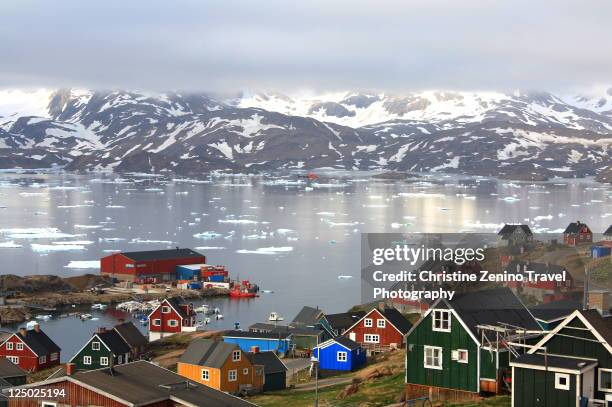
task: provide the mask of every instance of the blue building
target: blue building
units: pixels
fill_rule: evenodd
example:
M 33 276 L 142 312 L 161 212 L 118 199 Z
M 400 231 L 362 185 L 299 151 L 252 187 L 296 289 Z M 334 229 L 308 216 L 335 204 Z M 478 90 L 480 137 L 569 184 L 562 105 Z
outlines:
M 320 371 L 352 371 L 358 369 L 366 363 L 366 353 L 359 344 L 345 337 L 338 337 L 329 340 L 319 345 L 313 349 L 313 358 L 318 359 Z
M 286 354 L 292 347 L 292 335 L 288 332 L 252 332 L 235 330 L 233 331 L 228 331 L 223 337 L 224 342 L 236 344 L 245 352 L 251 352 L 255 348 L 262 352 L 269 351 L 273 351 L 282 356 Z

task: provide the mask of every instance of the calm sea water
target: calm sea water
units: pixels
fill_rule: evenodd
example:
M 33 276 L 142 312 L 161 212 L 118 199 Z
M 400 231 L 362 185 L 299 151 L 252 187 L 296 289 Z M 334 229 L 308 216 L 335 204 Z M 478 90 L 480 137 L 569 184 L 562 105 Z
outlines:
M 318 306 L 329 312 L 341 312 L 359 302 L 360 234 L 364 232 L 420 232 L 497 231 L 503 222 L 522 222 L 541 232 L 559 232 L 572 220 L 587 222 L 595 232 L 602 232 L 612 221 L 612 188 L 587 180 L 567 180 L 535 184 L 437 175 L 410 182 L 372 180 L 365 174 L 336 174 L 309 187 L 305 184 L 293 185 L 297 178 L 235 177 L 217 177 L 206 182 L 162 180 L 150 177 L 132 176 L 126 181 L 110 175 L 80 176 L 69 174 L 28 175 L 0 174 L 0 257 L 2 272 L 20 275 L 41 274 L 76 275 L 96 271 L 95 261 L 114 250 L 128 251 L 182 247 L 195 248 L 206 255 L 209 263 L 227 265 L 233 277 L 255 281 L 263 290 L 273 291 L 251 300 L 214 299 L 206 302 L 220 308 L 225 318 L 211 324 L 210 328 L 229 328 L 239 321 L 243 328 L 254 322 L 265 321 L 271 311 L 276 311 L 289 320 L 305 305 Z M 55 318 L 41 323 L 44 329 L 62 348 L 63 360 L 71 357 L 98 326 L 109 326 L 126 315 L 113 310 L 93 314 L 97 319 L 83 322 L 75 318 Z M 349 279 L 338 279 L 339 275 L 355 276 Z

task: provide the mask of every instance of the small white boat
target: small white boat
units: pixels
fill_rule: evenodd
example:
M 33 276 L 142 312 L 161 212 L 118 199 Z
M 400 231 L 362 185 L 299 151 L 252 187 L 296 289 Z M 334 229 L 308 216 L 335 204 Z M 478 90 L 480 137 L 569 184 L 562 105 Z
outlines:
M 225 317 L 221 314 L 216 314 L 215 316 L 216 320 L 220 320 L 224 318 Z
M 39 320 L 47 320 L 51 319 L 52 316 L 47 314 L 43 315 L 37 315 L 35 318 Z
M 90 314 L 82 314 L 78 317 L 82 320 L 87 320 L 92 319 L 92 315 Z
M 275 321 L 273 322 L 282 321 L 285 319 L 276 312 L 271 312 L 269 316 L 269 321 Z
M 350 279 L 353 277 L 350 275 L 339 275 L 337 278 L 341 280 Z
M 209 309 L 209 306 L 205 304 L 199 306 L 194 309 L 197 313 L 208 313 Z
M 91 307 L 91 309 L 102 310 L 106 309 L 108 306 L 105 304 L 97 303 L 99 304 L 93 304 Z
M 33 329 L 37 324 L 38 326 L 38 322 L 36 321 L 30 321 L 26 323 L 26 328 L 29 329 Z

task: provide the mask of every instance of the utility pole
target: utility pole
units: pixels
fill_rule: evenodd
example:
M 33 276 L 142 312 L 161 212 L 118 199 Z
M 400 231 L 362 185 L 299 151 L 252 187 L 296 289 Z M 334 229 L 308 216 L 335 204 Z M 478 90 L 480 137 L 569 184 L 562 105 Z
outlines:
M 583 294 L 583 310 L 587 310 L 588 308 L 588 301 L 589 281 L 589 275 L 588 266 L 585 265 L 585 276 Z
M 314 407 L 318 407 L 318 362 L 319 364 L 318 358 L 317 358 L 313 356 L 311 358 L 312 365 L 313 364 L 315 376 L 315 394 Z

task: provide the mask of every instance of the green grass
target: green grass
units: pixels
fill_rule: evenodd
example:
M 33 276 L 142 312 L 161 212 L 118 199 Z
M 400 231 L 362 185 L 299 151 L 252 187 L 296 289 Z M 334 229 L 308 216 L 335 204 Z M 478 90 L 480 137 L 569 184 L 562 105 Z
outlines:
M 510 396 L 501 396 L 489 398 L 479 402 L 473 402 L 457 404 L 452 404 L 448 406 L 458 407 L 460 406 L 463 407 L 510 407 Z

